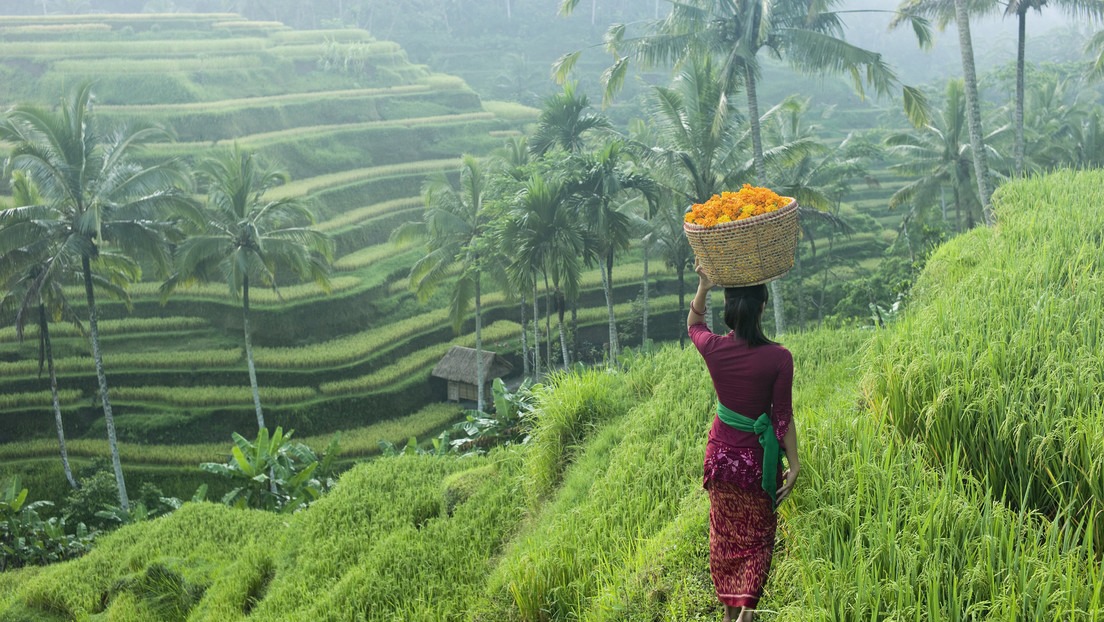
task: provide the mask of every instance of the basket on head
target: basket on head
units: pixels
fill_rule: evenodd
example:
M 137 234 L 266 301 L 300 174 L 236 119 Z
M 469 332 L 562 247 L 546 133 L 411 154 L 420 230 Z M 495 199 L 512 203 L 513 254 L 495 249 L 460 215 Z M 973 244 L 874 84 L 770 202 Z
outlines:
M 791 202 L 776 211 L 745 219 L 724 223 L 710 227 L 684 222 L 684 231 L 701 267 L 714 284 L 725 287 L 749 286 L 764 283 L 784 275 L 793 267 L 798 239 L 798 202 L 786 196 Z

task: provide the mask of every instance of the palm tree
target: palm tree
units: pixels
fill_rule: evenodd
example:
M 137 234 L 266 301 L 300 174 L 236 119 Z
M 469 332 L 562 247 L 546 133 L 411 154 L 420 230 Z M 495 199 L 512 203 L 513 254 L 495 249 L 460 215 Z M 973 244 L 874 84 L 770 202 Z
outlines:
M 410 272 L 410 284 L 423 302 L 444 282 L 459 271 L 459 275 L 452 285 L 450 316 L 454 330 L 458 334 L 474 300 L 477 371 L 477 410 L 484 411 L 484 376 L 481 331 L 482 322 L 481 291 L 481 276 L 486 264 L 493 259 L 493 249 L 486 238 L 491 215 L 484 205 L 488 181 L 479 160 L 470 155 L 464 155 L 462 161 L 458 187 L 454 187 L 442 174 L 428 182 L 423 190 L 426 207 L 422 222 L 404 224 L 392 233 L 392 240 L 402 243 L 417 238 L 425 239 L 427 254 L 416 262 Z
M 1054 72 L 1041 73 L 1033 82 L 1026 95 L 1025 131 L 1029 140 L 1024 155 L 1024 173 L 1046 170 L 1064 166 L 1076 166 L 1078 159 L 1078 146 L 1083 128 L 1096 108 L 1093 104 L 1081 101 L 1081 94 L 1085 91 L 1075 82 Z
M 638 228 L 637 218 L 629 212 L 618 208 L 615 199 L 627 192 L 641 193 L 650 205 L 654 204 L 656 194 L 655 183 L 648 176 L 626 170 L 623 163 L 627 156 L 622 140 L 615 139 L 608 142 L 593 154 L 579 155 L 574 158 L 573 175 L 568 184 L 567 191 L 577 202 L 591 239 L 597 244 L 593 250 L 599 259 L 609 323 L 609 360 L 616 360 L 619 348 L 612 290 L 614 259 L 617 251 L 627 249 L 634 237 L 634 229 Z
M 542 156 L 557 147 L 569 153 L 579 153 L 584 147 L 586 134 L 593 130 L 607 130 L 611 128 L 609 121 L 602 115 L 588 112 L 590 105 L 586 94 L 576 93 L 576 84 L 568 81 L 563 88 L 563 92 L 549 96 L 545 99 L 538 122 L 537 130 L 529 142 L 530 151 L 535 155 Z
M 278 272 L 286 269 L 302 279 L 311 279 L 328 291 L 328 265 L 332 259 L 333 245 L 328 236 L 309 227 L 314 222 L 311 212 L 297 199 L 264 200 L 266 190 L 288 181 L 286 174 L 266 167 L 251 153 L 245 153 L 236 145 L 231 149 L 204 160 L 198 165 L 197 175 L 206 188 L 207 200 L 198 232 L 190 236 L 178 246 L 175 261 L 176 270 L 161 287 L 164 298 L 179 287 L 195 282 L 225 279 L 232 298 L 242 302 L 244 344 L 255 410 L 259 429 L 265 428 L 252 350 L 250 322 L 250 284 L 262 284 L 278 291 Z
M 49 328 L 49 319 L 71 321 L 83 334 L 83 329 L 75 311 L 68 303 L 59 280 L 72 270 L 58 269 L 69 257 L 50 245 L 60 237 L 49 233 L 47 228 L 58 225 L 58 221 L 51 219 L 36 221 L 34 216 L 46 210 L 32 208 L 41 204 L 41 198 L 22 172 L 16 171 L 12 180 L 13 201 L 18 207 L 0 212 L 0 240 L 29 239 L 30 245 L 13 248 L 0 247 L 0 310 L 13 312 L 17 336 L 22 342 L 29 313 L 36 310 L 39 333 L 39 374 L 45 364 L 48 371 L 56 429 L 64 475 L 72 488 L 78 488 L 68 458 Z M 20 228 L 37 231 L 28 235 L 12 231 Z
M 543 278 L 545 285 L 546 326 L 548 334 L 548 361 L 551 366 L 551 311 L 550 296 L 553 291 L 558 299 L 574 297 L 578 290 L 582 262 L 588 243 L 586 230 L 568 204 L 562 184 L 557 181 L 546 181 L 542 175 L 535 173 L 523 187 L 509 211 L 502 226 L 501 241 L 509 250 L 510 264 L 507 269 L 514 275 L 515 282 L 532 284 L 535 288 L 539 278 Z M 559 334 L 564 365 L 570 365 L 570 359 L 564 326 L 564 304 L 559 304 Z M 534 319 L 536 319 L 536 305 L 534 301 Z
M 528 178 L 532 162 L 526 136 L 509 137 L 503 146 L 493 151 L 490 161 L 493 168 L 489 176 L 490 193 L 497 199 L 516 196 L 521 186 Z M 515 274 L 503 269 L 496 272 L 502 288 L 510 299 L 516 298 L 519 304 L 521 324 L 521 341 L 524 375 L 535 379 L 539 374 L 539 369 L 534 370 L 531 377 L 526 310 L 527 298 L 535 286 L 524 280 L 528 273 Z M 501 219 L 496 216 L 493 220 L 489 233 L 494 245 L 499 249 L 503 248 L 501 241 Z M 539 368 L 539 341 L 536 337 L 537 325 L 536 301 L 534 296 L 533 326 L 534 330 L 534 354 L 533 363 Z
M 819 127 L 804 124 L 804 116 L 809 108 L 809 100 L 789 97 L 765 115 L 767 141 L 779 148 L 778 159 L 774 174 L 776 190 L 785 196 L 795 197 L 801 206 L 804 217 L 799 221 L 804 233 L 803 239 L 807 241 L 814 256 L 816 252 L 816 237 L 811 226 L 816 220 L 826 223 L 831 231 L 850 232 L 851 227 L 831 211 L 851 190 L 851 183 L 856 180 L 870 180 L 865 167 L 865 161 L 881 156 L 880 149 L 868 142 L 848 135 L 838 145 L 830 146 L 816 140 Z M 798 327 L 803 330 L 805 323 L 802 258 L 799 251 L 795 258 L 795 276 L 794 283 L 798 300 Z
M 993 0 L 905 0 L 898 8 L 901 16 L 890 23 L 890 28 L 895 27 L 904 19 L 913 19 L 918 16 L 935 17 L 940 28 L 945 28 L 952 20 L 956 24 L 963 71 L 967 118 L 975 176 L 984 222 L 990 226 L 993 222 L 990 201 L 993 189 L 991 185 L 987 154 L 985 149 L 972 41 L 969 20 L 971 14 L 978 14 L 993 10 L 995 4 Z M 920 45 L 926 45 L 923 36 Z
M 176 161 L 140 165 L 132 156 L 143 143 L 168 139 L 166 131 L 152 126 L 123 127 L 100 134 L 90 112 L 91 85 L 85 82 L 62 99 L 58 112 L 27 105 L 18 106 L 9 111 L 0 125 L 0 139 L 14 144 L 8 164 L 12 170 L 23 170 L 42 195 L 45 217 L 59 222 L 52 230 L 58 247 L 80 265 L 89 316 L 89 332 L 121 509 L 130 510 L 117 446 L 115 428 L 101 352 L 95 299 L 93 263 L 142 256 L 160 270 L 167 270 L 170 260 L 166 242 L 172 238 L 175 227 L 165 219 L 168 214 L 194 216 L 193 205 L 184 189 L 190 180 Z
M 1025 102 L 1025 80 L 1026 18 L 1029 11 L 1034 10 L 1040 14 L 1045 7 L 1052 4 L 1067 11 L 1071 16 L 1097 20 L 1104 18 L 1104 3 L 1099 0 L 1056 0 L 1052 3 L 1048 0 L 1008 0 L 1005 10 L 1005 16 L 1015 15 L 1017 19 L 1018 34 L 1017 39 L 1016 83 L 1014 122 L 1015 135 L 1014 156 L 1014 174 L 1018 177 L 1025 173 L 1025 149 L 1024 126 Z
M 679 317 L 685 315 L 685 274 L 687 269 L 693 269 L 694 253 L 683 231 L 684 209 L 681 203 L 676 201 L 668 189 L 661 193 L 656 203 L 656 208 L 647 225 L 645 247 L 657 250 L 667 266 L 673 268 L 676 272 L 679 301 Z M 684 345 L 686 335 L 684 331 L 680 331 L 680 346 Z
M 769 184 L 761 131 L 757 81 L 760 75 L 758 56 L 763 51 L 776 58 L 785 58 L 795 69 L 808 73 L 850 74 L 857 92 L 863 94 L 865 81 L 880 95 L 887 95 L 897 86 L 897 78 L 879 54 L 846 43 L 842 37 L 844 28 L 840 14 L 831 10 L 841 0 L 688 0 L 673 4 L 673 10 L 664 20 L 651 24 L 651 32 L 641 38 L 626 40 L 624 25 L 614 25 L 607 35 L 607 45 L 618 59 L 604 76 L 608 98 L 622 86 L 630 57 L 652 67 L 672 62 L 677 66 L 702 53 L 720 59 L 722 92 L 727 98 L 742 86 L 746 94 L 755 179 L 760 186 Z M 921 93 L 910 87 L 903 87 L 905 109 L 913 123 L 920 123 L 926 117 L 926 106 Z M 771 282 L 777 332 L 785 331 L 780 285 L 776 280 Z M 577 53 L 562 58 L 557 64 L 556 75 L 563 78 L 578 59 Z M 562 0 L 561 12 L 570 13 L 579 0 Z
M 677 210 L 675 205 L 687 206 L 694 203 L 702 203 L 725 188 L 738 185 L 751 179 L 750 163 L 743 159 L 744 152 L 739 129 L 740 115 L 728 98 L 724 96 L 721 82 L 709 57 L 698 57 L 689 60 L 682 68 L 672 87 L 656 87 L 654 91 L 654 135 L 644 143 L 635 143 L 651 166 L 660 187 L 672 196 L 670 209 L 677 212 L 678 235 L 682 237 L 682 210 Z M 676 270 L 680 268 L 677 257 L 681 247 L 669 240 L 669 250 L 676 253 Z M 706 321 L 711 326 L 710 298 L 707 298 Z M 675 222 L 665 223 L 665 230 L 675 227 Z M 680 272 L 680 310 L 683 305 Z
M 956 230 L 964 230 L 963 213 L 967 224 L 972 222 L 972 213 L 980 207 L 972 177 L 973 162 L 968 141 L 964 85 L 962 80 L 950 80 L 947 84 L 943 109 L 932 117 L 931 123 L 919 130 L 889 135 L 885 141 L 891 152 L 903 156 L 900 163 L 892 165 L 890 169 L 913 180 L 902 187 L 891 196 L 889 204 L 891 208 L 910 205 L 910 213 L 939 205 L 946 205 L 946 191 L 950 190 Z

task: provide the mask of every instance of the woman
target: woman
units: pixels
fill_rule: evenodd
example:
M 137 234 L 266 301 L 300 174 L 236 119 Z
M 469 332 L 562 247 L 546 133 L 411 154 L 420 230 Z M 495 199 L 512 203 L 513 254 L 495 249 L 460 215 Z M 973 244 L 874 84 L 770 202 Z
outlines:
M 706 362 L 718 399 L 717 414 L 710 430 L 705 455 L 703 484 L 710 497 L 710 568 L 718 597 L 725 607 L 724 622 L 751 622 L 769 572 L 777 523 L 775 508 L 789 495 L 799 472 L 796 433 L 792 424 L 792 396 L 793 358 L 789 351 L 764 336 L 760 320 L 769 297 L 766 285 L 725 288 L 724 321 L 732 331 L 725 335 L 714 335 L 704 323 L 707 296 L 713 284 L 698 266 L 699 284 L 686 321 L 689 335 Z M 788 469 L 782 474 L 779 447 L 784 448 Z

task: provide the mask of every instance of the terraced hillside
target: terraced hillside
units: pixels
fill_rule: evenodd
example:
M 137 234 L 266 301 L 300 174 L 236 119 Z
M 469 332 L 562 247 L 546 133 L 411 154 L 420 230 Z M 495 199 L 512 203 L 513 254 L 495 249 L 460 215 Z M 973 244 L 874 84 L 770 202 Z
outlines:
M 795 361 L 794 412 L 802 469 L 793 496 L 780 505 L 778 541 L 760 608 L 762 619 L 790 622 L 853 620 L 1099 620 L 1104 609 L 1104 576 L 1100 564 L 1104 383 L 1099 305 L 1104 286 L 1104 215 L 1092 207 L 1104 180 L 1099 172 L 1067 173 L 1009 183 L 994 198 L 999 227 L 977 229 L 939 248 L 917 285 L 916 304 L 886 330 L 830 329 L 785 337 Z M 290 517 L 195 502 L 166 517 L 124 527 L 98 541 L 94 550 L 79 560 L 0 573 L 0 620 L 11 622 L 87 619 L 224 621 L 429 620 L 480 622 L 718 620 L 721 614 L 709 573 L 709 501 L 700 481 L 705 437 L 715 408 L 715 394 L 698 353 L 669 346 L 615 369 L 595 368 L 558 375 L 540 393 L 530 443 L 494 449 L 488 456 L 399 456 L 357 465 L 320 501 Z
M 422 184 L 429 174 L 458 170 L 461 153 L 485 154 L 535 116 L 535 110 L 502 102 L 483 102 L 462 80 L 409 63 L 400 47 L 355 29 L 295 31 L 276 23 L 246 21 L 233 14 L 0 17 L 0 103 L 51 102 L 79 80 L 95 79 L 95 114 L 100 122 L 152 121 L 173 129 L 177 142 L 150 146 L 142 157 L 196 159 L 235 143 L 288 170 L 292 181 L 268 195 L 307 197 L 321 229 L 335 238 L 337 252 L 330 294 L 305 284 L 252 293 L 252 321 L 261 394 L 269 423 L 296 429 L 301 437 L 345 430 L 348 457 L 372 452 L 378 439 L 435 433 L 459 414 L 419 410 L 445 396 L 429 377 L 430 369 L 451 344 L 473 342 L 471 335 L 456 338 L 445 320 L 443 295 L 420 305 L 406 288 L 407 271 L 421 250 L 395 248 L 386 238 L 399 223 L 420 218 Z M 131 470 L 174 486 L 173 478 L 148 472 L 172 465 L 194 468 L 197 456 L 217 459 L 233 431 L 255 428 L 241 339 L 241 310 L 220 285 L 183 289 L 162 305 L 155 280 L 131 287 L 132 309 L 106 299 L 100 302 L 105 359 L 120 438 Z M 42 454 L 54 433 L 47 382 L 39 376 L 33 328 L 21 345 L 8 317 L 0 330 L 0 441 L 4 442 L 0 475 L 18 473 L 38 492 L 62 482 L 56 458 Z M 78 462 L 107 454 L 87 338 L 59 324 L 54 338 L 66 431 Z M 485 298 L 487 347 L 515 356 L 520 314 L 499 292 Z M 579 333 L 586 347 L 600 348 L 605 317 L 598 270 L 586 275 Z M 639 256 L 625 258 L 614 275 L 624 315 L 643 275 Z M 673 319 L 677 305 L 670 274 L 652 264 L 660 297 L 652 302 L 652 311 Z M 667 322 L 669 329 L 652 337 L 676 337 L 678 322 Z M 158 459 L 150 444 L 174 445 Z M 410 428 L 394 423 L 412 416 Z M 387 424 L 390 432 L 369 439 Z

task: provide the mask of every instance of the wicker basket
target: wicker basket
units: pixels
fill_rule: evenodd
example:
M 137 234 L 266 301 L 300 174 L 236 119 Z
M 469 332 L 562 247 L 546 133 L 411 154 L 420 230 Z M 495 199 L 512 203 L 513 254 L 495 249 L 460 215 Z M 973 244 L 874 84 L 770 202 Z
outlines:
M 773 212 L 709 227 L 684 222 L 684 231 L 705 274 L 717 285 L 728 287 L 756 285 L 784 276 L 793 267 L 798 239 L 798 205 L 796 199 L 791 198 L 789 204 Z

